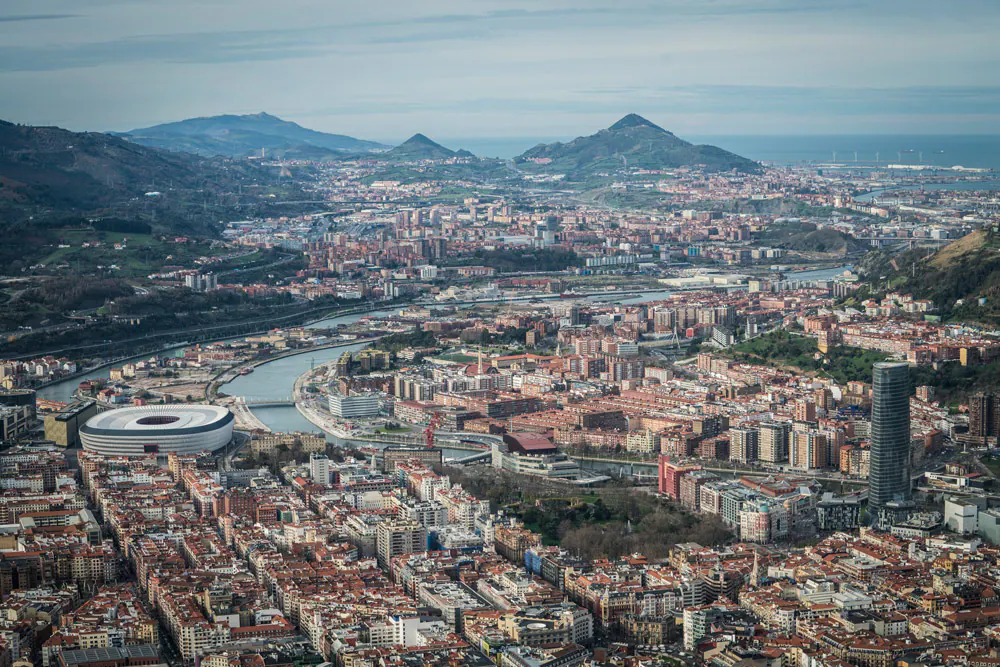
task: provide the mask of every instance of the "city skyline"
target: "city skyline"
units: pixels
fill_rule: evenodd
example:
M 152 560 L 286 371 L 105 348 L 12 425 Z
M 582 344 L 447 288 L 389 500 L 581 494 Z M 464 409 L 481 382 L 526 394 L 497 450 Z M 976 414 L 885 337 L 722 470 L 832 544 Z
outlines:
M 1000 26 L 1000 10 L 991 2 L 964 0 L 943 13 L 931 2 L 790 3 L 785 0 L 732 0 L 707 4 L 676 0 L 654 6 L 632 1 L 623 6 L 598 0 L 573 5 L 556 0 L 541 3 L 395 3 L 375 9 L 337 3 L 319 8 L 303 1 L 281 9 L 257 2 L 227 3 L 88 2 L 13 0 L 0 17 L 0 83 L 9 94 L 0 108 L 0 117 L 28 124 L 53 124 L 79 130 L 124 130 L 196 116 L 268 111 L 317 129 L 374 139 L 404 137 L 416 131 L 439 137 L 578 136 L 630 110 L 653 117 L 678 134 L 989 133 L 1000 127 L 1000 91 L 993 76 L 1000 56 L 991 37 Z

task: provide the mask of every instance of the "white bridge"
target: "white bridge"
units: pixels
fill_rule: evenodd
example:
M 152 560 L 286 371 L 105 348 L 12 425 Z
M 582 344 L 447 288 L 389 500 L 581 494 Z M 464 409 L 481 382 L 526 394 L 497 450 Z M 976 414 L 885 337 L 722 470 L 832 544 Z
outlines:
M 274 397 L 262 397 L 246 396 L 241 398 L 243 403 L 248 407 L 277 407 L 294 406 L 295 402 L 292 396 Z

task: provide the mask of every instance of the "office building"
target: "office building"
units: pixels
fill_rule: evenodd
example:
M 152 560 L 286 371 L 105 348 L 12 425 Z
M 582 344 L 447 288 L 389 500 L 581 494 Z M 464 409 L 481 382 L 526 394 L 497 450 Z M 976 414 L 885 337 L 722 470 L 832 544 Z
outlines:
M 379 415 L 379 396 L 374 393 L 362 393 L 347 396 L 332 392 L 329 396 L 329 410 L 333 416 L 344 419 L 372 417 Z
M 44 421 L 45 437 L 61 447 L 74 447 L 80 443 L 79 430 L 89 419 L 98 413 L 97 403 L 93 401 L 84 401 L 71 404 L 60 412 L 46 416 Z
M 893 362 L 882 362 L 874 364 L 871 430 L 871 445 L 869 487 L 869 515 L 876 516 L 891 503 L 895 506 L 910 500 L 910 440 L 909 369 L 907 363 Z
M 0 406 L 0 441 L 9 441 L 19 438 L 28 434 L 35 421 L 34 416 L 34 406 Z

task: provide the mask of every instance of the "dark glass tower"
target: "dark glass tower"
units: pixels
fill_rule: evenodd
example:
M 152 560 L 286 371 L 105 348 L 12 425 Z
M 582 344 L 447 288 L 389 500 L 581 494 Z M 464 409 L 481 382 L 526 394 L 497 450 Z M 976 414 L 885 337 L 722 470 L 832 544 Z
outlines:
M 904 502 L 910 500 L 910 447 L 909 368 L 906 363 L 881 362 L 874 365 L 869 486 L 869 512 L 873 517 L 890 502 Z

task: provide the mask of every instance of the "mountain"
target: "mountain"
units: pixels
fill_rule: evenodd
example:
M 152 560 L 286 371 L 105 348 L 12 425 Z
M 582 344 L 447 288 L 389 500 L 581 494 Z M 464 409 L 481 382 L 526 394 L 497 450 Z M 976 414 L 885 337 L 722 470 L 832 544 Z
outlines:
M 248 115 L 225 115 L 192 119 L 135 130 L 117 135 L 143 145 L 170 150 L 187 152 L 205 156 L 244 157 L 264 153 L 268 157 L 317 160 L 336 159 L 345 154 L 374 152 L 389 148 L 384 145 L 343 135 L 318 132 L 265 113 Z
M 573 177 L 587 176 L 600 172 L 612 172 L 622 167 L 657 169 L 700 166 L 715 172 L 735 170 L 746 173 L 759 173 L 762 167 L 755 162 L 711 145 L 695 145 L 681 139 L 637 114 L 628 114 L 610 127 L 590 136 L 579 137 L 568 143 L 541 144 L 530 149 L 514 160 L 519 163 L 533 162 L 543 171 L 565 173 Z
M 422 134 L 417 133 L 403 143 L 384 154 L 385 159 L 406 161 L 423 160 L 437 160 L 458 157 L 469 157 L 473 155 L 467 151 L 453 151 L 435 142 Z
M 195 230 L 211 224 L 208 202 L 214 203 L 243 187 L 273 180 L 263 168 L 247 163 L 171 152 L 143 146 L 103 133 L 75 133 L 61 128 L 24 126 L 0 121 L 0 227 L 29 222 L 34 226 L 53 224 L 64 218 L 112 216 L 134 220 L 144 215 L 151 217 L 155 205 L 158 226 L 163 228 Z M 161 197 L 145 197 L 146 192 L 161 190 Z

